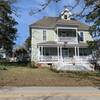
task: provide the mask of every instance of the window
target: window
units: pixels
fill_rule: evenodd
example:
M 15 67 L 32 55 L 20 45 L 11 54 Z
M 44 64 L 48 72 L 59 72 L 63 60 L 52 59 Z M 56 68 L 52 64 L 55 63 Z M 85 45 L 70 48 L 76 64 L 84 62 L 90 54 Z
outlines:
M 79 48 L 79 55 L 82 56 L 87 56 L 91 54 L 92 54 L 92 50 L 87 48 Z
M 67 15 L 64 15 L 64 19 L 67 19 Z
M 76 29 L 59 29 L 58 32 L 59 37 L 76 37 Z
M 43 41 L 46 41 L 46 30 L 43 30 Z
M 68 48 L 62 48 L 62 56 L 64 57 L 68 57 Z
M 71 57 L 75 56 L 75 49 L 73 48 L 69 48 L 69 57 Z
M 84 39 L 83 32 L 80 32 L 79 39 L 79 41 L 83 41 Z
M 43 55 L 46 56 L 57 56 L 57 48 L 55 47 L 43 47 Z

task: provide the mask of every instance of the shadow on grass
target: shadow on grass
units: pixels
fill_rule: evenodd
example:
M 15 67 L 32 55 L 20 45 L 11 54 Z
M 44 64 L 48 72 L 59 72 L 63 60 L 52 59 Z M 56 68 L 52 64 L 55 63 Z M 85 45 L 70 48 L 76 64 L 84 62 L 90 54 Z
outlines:
M 0 70 L 7 70 L 9 68 L 16 67 L 14 68 L 18 67 L 22 67 L 33 68 L 38 68 L 34 65 L 31 65 L 31 62 L 0 62 Z

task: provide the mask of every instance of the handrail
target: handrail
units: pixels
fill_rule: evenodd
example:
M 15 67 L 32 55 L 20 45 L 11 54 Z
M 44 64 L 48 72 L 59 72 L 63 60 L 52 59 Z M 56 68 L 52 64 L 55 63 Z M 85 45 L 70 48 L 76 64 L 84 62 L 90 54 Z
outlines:
M 58 37 L 58 41 L 67 42 L 78 42 L 77 37 Z

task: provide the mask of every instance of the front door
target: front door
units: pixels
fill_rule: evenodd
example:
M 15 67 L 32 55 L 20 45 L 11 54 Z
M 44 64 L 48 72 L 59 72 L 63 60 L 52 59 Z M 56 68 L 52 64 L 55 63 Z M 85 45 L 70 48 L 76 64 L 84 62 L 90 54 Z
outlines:
M 74 57 L 75 55 L 75 49 L 73 48 L 69 48 L 69 57 Z
M 62 48 L 62 57 L 64 58 L 68 57 L 68 48 Z
M 62 48 L 62 56 L 63 58 L 70 57 L 74 57 L 75 55 L 75 49 L 73 48 Z

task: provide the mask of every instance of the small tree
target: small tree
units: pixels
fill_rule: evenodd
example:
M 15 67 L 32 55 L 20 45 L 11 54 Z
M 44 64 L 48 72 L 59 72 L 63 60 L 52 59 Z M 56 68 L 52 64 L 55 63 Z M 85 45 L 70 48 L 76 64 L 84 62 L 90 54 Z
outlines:
M 92 56 L 91 63 L 95 65 L 95 67 L 99 66 L 100 64 L 100 40 L 96 41 L 87 41 L 87 42 L 89 46 L 88 47 L 93 50 Z M 98 62 L 99 62 L 99 63 L 98 64 Z
M 30 50 L 31 46 L 31 37 L 30 36 L 26 39 L 25 44 L 25 46 L 27 50 Z
M 29 59 L 30 61 L 31 59 L 31 37 L 30 36 L 26 39 L 25 43 L 25 47 L 27 51 Z
M 29 61 L 28 53 L 26 49 L 24 48 L 19 48 L 18 50 L 17 48 L 14 54 L 17 58 L 18 63 L 19 62 L 22 62 Z

